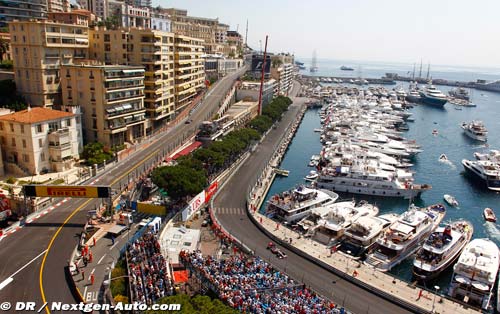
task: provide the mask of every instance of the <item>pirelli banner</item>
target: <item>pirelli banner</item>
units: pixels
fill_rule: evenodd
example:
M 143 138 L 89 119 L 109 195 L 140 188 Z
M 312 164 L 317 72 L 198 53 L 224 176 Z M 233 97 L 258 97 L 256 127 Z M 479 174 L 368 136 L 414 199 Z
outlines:
M 25 185 L 24 190 L 25 196 L 30 197 L 59 197 L 82 198 L 106 198 L 110 197 L 110 190 L 111 190 L 109 186 L 63 186 L 37 185 Z

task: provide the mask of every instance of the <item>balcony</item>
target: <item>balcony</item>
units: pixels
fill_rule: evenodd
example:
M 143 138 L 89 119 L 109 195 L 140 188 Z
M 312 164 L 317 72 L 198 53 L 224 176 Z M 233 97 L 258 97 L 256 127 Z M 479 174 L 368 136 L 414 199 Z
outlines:
M 124 105 L 106 109 L 106 113 L 104 117 L 107 120 L 112 119 L 116 119 L 117 117 L 129 115 L 132 113 L 138 114 L 144 112 L 146 108 L 140 107 L 142 108 L 134 108 L 132 105 L 128 104 L 124 104 Z

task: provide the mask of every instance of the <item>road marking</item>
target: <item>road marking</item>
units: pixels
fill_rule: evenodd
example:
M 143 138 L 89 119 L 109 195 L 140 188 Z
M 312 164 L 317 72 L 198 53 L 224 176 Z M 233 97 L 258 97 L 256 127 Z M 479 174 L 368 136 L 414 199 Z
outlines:
M 88 286 L 86 284 L 85 287 L 83 295 L 85 296 L 87 291 Z
M 112 245 L 109 249 L 110 250 L 112 250 L 118 243 L 119 242 L 114 242 L 116 243 Z
M 99 260 L 97 264 L 100 264 L 105 257 L 106 255 L 105 253 Z
M 57 230 L 53 237 L 51 239 L 49 243 L 41 264 L 40 268 L 39 277 L 39 286 L 42 299 L 42 302 L 47 302 L 44 291 L 43 284 L 43 272 L 46 260 L 52 246 L 55 240 L 64 226 L 65 226 L 72 217 L 83 208 L 89 204 L 93 199 L 88 199 L 88 200 L 74 210 L 66 219 L 63 223 Z M 45 310 L 47 314 L 51 313 L 48 307 L 46 307 Z
M 128 232 L 124 234 L 119 238 L 125 239 L 124 238 L 129 235 Z
M 11 275 L 1 283 L 0 284 L 0 290 L 1 290 L 6 286 L 13 281 L 13 277 L 21 271 L 28 266 L 42 255 L 48 250 L 45 250 L 35 257 L 30 261 L 23 266 Z

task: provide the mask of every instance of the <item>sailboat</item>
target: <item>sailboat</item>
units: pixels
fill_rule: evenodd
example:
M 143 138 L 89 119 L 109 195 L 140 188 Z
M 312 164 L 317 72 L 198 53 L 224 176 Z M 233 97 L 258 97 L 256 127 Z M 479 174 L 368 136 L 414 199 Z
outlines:
M 313 51 L 312 61 L 310 69 L 310 72 L 316 72 L 318 71 L 317 62 L 316 50 Z

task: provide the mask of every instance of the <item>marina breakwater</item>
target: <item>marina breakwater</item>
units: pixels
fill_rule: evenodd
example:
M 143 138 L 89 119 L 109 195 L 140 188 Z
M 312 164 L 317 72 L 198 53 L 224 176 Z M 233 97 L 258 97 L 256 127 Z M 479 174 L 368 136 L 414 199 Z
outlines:
M 387 273 L 380 272 L 374 268 L 353 260 L 338 252 L 332 252 L 328 247 L 310 239 L 305 239 L 298 233 L 274 221 L 259 211 L 269 189 L 275 178 L 274 167 L 279 166 L 294 136 L 303 117 L 303 114 L 300 118 L 283 138 L 277 147 L 275 154 L 271 157 L 266 167 L 264 167 L 255 181 L 247 191 L 247 213 L 254 224 L 262 231 L 276 242 L 286 248 L 328 270 L 345 280 L 349 281 L 385 299 L 398 304 L 412 312 L 419 313 L 447 313 L 452 311 L 456 313 L 479 313 L 478 311 L 468 306 L 447 298 L 441 293 L 421 289 Z M 333 296 L 334 302 L 342 302 L 342 300 L 335 300 L 335 290 Z

